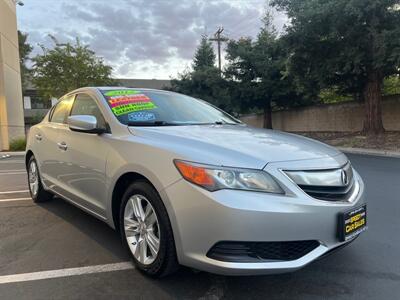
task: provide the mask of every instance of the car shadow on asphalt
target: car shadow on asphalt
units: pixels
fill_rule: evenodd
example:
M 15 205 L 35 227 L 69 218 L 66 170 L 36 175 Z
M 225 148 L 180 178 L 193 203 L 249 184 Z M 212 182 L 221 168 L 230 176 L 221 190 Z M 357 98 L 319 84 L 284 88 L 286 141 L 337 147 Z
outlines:
M 66 222 L 73 226 L 88 237 L 89 239 L 93 240 L 98 244 L 105 248 L 116 257 L 123 261 L 129 260 L 129 256 L 120 239 L 118 232 L 111 228 L 104 222 L 96 218 L 70 203 L 57 197 L 55 197 L 50 201 L 42 203 L 37 203 L 40 207 L 55 215 Z

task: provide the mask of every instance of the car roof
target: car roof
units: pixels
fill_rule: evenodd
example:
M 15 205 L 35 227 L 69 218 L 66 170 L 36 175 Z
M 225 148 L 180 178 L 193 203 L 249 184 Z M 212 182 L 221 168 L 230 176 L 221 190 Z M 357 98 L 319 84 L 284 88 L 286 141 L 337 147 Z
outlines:
M 115 86 L 93 86 L 89 87 L 82 87 L 74 90 L 66 94 L 67 95 L 74 93 L 87 91 L 88 90 L 100 91 L 101 92 L 105 90 L 111 90 L 130 89 L 136 89 L 144 91 L 153 91 L 160 92 L 171 93 L 171 91 L 162 90 L 158 89 L 145 88 L 135 87 Z
M 143 90 L 154 91 L 169 92 L 165 90 L 156 89 L 146 88 L 134 87 L 116 86 L 102 86 L 100 87 L 93 87 L 101 91 L 107 90 L 111 90 L 128 89 L 134 89 Z

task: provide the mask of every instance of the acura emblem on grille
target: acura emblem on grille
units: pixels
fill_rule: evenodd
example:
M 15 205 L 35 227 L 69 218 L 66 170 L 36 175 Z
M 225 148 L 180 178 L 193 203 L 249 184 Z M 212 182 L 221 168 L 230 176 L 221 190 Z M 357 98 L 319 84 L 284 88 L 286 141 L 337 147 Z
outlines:
M 349 181 L 349 179 L 346 171 L 344 170 L 342 170 L 341 173 L 341 178 L 342 182 L 344 185 L 348 185 Z

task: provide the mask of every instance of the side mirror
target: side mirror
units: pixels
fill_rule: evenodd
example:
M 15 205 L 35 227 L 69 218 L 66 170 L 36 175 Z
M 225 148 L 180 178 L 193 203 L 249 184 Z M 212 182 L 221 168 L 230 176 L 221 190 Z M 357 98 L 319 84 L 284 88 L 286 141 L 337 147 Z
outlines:
M 97 121 L 96 117 L 89 115 L 75 115 L 73 116 L 69 116 L 67 121 L 70 129 L 73 131 L 88 133 L 96 134 L 100 134 L 105 132 L 105 128 L 99 128 L 97 125 Z

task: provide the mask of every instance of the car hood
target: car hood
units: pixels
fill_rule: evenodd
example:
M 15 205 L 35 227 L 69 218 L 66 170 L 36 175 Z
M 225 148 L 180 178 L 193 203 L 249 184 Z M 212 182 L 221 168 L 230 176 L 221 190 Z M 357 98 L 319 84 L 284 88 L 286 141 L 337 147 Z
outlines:
M 343 154 L 334 148 L 314 140 L 300 136 L 274 130 L 270 130 L 255 128 L 243 125 L 194 125 L 192 126 L 172 126 L 150 127 L 129 127 L 130 132 L 135 135 L 148 139 L 155 143 L 160 147 L 166 148 L 178 154 L 180 159 L 186 159 L 202 163 L 226 166 L 232 166 L 248 168 L 262 168 L 267 164 L 271 162 L 315 159 L 322 158 L 332 158 Z

